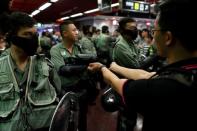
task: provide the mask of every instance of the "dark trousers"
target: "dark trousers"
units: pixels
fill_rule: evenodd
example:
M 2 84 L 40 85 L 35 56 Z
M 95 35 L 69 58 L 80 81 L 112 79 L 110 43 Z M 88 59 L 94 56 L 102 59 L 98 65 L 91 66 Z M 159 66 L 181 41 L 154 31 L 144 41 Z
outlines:
M 87 117 L 88 105 L 87 96 L 87 92 L 88 91 L 84 90 L 79 93 L 76 94 L 79 94 L 79 118 L 78 127 L 79 131 L 87 131 Z
M 87 118 L 88 104 L 87 91 L 88 90 L 84 88 L 83 84 L 80 84 L 79 82 L 79 84 L 72 86 L 62 88 L 66 90 L 63 91 L 63 94 L 70 91 L 74 92 L 78 96 L 79 104 L 79 111 L 78 130 L 81 131 L 87 131 Z
M 117 131 L 134 131 L 134 128 L 136 124 L 137 117 L 137 113 L 133 112 L 128 113 L 128 111 L 124 109 L 123 109 L 119 111 L 117 125 Z

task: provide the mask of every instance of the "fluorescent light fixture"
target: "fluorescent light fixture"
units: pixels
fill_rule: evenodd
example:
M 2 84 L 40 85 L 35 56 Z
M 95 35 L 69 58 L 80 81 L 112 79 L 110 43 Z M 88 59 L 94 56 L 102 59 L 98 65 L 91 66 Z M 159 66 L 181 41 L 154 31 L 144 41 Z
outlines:
M 83 12 L 86 14 L 93 13 L 99 11 L 99 8 L 97 8 L 95 9 L 90 10 Z
M 69 17 L 64 17 L 60 18 L 60 20 L 65 20 L 71 18 Z
M 36 15 L 41 12 L 39 11 L 41 10 L 36 10 L 32 12 L 31 15 L 32 16 Z
M 110 5 L 112 6 L 110 7 L 114 7 L 119 6 L 119 3 L 115 3 Z
M 60 0 L 51 0 L 49 1 L 54 3 Z
M 82 13 L 79 13 L 69 16 L 73 18 L 75 17 L 82 16 L 84 14 Z
M 102 3 L 102 0 L 97 0 L 97 3 L 100 4 Z
M 99 8 L 94 9 L 90 10 L 84 12 L 84 14 L 94 13 L 95 12 L 99 11 Z M 110 5 L 112 6 L 110 7 L 114 7 L 119 6 L 119 3 L 115 3 Z M 107 6 L 106 8 L 108 8 Z
M 39 6 L 39 10 L 43 10 L 49 7 L 49 5 L 50 7 L 52 3 L 46 2 L 48 3 L 43 4 L 40 8 Z
M 43 25 L 41 23 L 37 23 L 37 27 L 41 28 L 40 27 Z

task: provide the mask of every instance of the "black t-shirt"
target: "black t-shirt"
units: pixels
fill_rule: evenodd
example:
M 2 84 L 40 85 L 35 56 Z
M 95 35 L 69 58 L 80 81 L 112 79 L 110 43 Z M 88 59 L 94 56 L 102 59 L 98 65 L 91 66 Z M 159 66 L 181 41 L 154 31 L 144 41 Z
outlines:
M 187 131 L 190 129 L 197 130 L 197 121 L 194 119 L 197 118 L 197 109 L 196 105 L 197 97 L 197 88 L 195 84 L 191 85 L 190 78 L 191 76 L 192 81 L 195 83 L 197 67 L 197 58 L 192 58 L 194 59 L 186 60 L 182 61 L 168 66 L 158 72 L 159 76 L 151 79 L 145 80 L 137 80 L 135 81 L 129 80 L 124 84 L 123 91 L 123 97 L 128 110 L 133 110 L 143 115 L 144 116 L 143 131 L 179 131 L 183 130 Z M 174 76 L 180 76 L 172 74 L 182 74 L 178 70 L 186 72 L 184 76 L 186 75 L 186 81 L 184 82 L 185 79 L 181 79 L 177 80 Z

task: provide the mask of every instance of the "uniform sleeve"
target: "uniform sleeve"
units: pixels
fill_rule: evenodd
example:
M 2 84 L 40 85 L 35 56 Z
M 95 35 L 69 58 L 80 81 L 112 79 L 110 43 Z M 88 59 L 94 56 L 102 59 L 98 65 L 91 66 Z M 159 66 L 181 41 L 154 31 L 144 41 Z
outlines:
M 60 52 L 57 47 L 53 48 L 55 47 L 51 48 L 50 52 L 51 56 L 51 60 L 53 63 L 57 71 L 59 71 L 59 68 L 63 65 L 65 65 L 64 60 L 60 53 Z
M 96 50 L 93 43 L 92 42 L 88 40 L 84 40 L 82 39 L 81 43 L 83 52 L 89 54 L 95 54 L 96 56 Z
M 56 90 L 57 94 L 59 95 L 61 91 L 61 81 L 58 75 L 53 63 L 47 58 L 44 58 L 45 62 L 47 62 L 47 64 L 49 67 L 49 80 L 50 82 Z
M 57 92 L 57 94 L 59 94 L 60 96 L 61 90 L 61 81 L 59 77 L 55 68 L 52 68 L 51 72 L 50 73 L 50 81 L 51 83 L 55 88 Z
M 138 60 L 136 60 L 135 55 L 130 52 L 127 51 L 129 50 L 124 47 L 120 46 L 118 46 L 118 45 L 114 47 L 113 54 L 113 60 L 118 64 L 125 67 L 130 68 L 138 68 L 139 66 Z

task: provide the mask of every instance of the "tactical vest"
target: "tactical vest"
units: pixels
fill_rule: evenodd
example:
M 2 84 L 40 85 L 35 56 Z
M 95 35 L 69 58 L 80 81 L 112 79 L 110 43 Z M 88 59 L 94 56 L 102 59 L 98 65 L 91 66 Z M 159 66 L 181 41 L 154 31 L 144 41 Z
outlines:
M 49 81 L 49 75 L 50 67 L 47 62 L 42 59 L 37 59 L 36 56 L 32 57 L 30 61 L 29 71 L 26 83 L 27 83 L 26 88 L 22 96 L 21 93 L 21 89 L 18 84 L 15 77 L 14 72 L 11 66 L 10 61 L 10 57 L 9 55 L 0 59 L 0 131 L 29 131 L 35 129 L 49 127 L 50 122 L 54 111 L 56 107 L 56 92 L 54 88 Z

